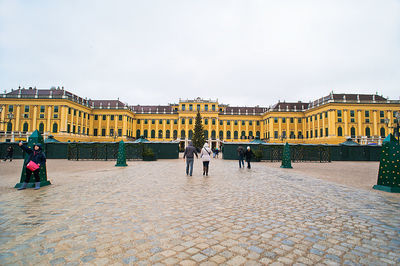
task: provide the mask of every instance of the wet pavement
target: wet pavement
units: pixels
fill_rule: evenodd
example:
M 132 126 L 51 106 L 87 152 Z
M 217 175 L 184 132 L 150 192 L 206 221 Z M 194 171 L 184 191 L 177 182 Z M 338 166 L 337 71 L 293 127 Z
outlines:
M 4 190 L 0 197 L 0 264 L 61 265 L 122 265 L 126 264 L 143 265 L 218 265 L 258 265 L 262 264 L 281 265 L 344 265 L 379 265 L 400 264 L 400 198 L 328 182 L 286 169 L 273 168 L 266 163 L 254 163 L 252 169 L 238 169 L 236 161 L 215 160 L 211 162 L 209 177 L 202 177 L 200 161 L 196 161 L 193 177 L 186 177 L 184 160 L 161 160 L 154 162 L 131 161 L 126 168 L 113 167 L 114 162 L 89 162 L 67 162 L 63 160 L 53 160 L 48 164 L 61 164 L 53 180 L 49 172 L 49 179 L 54 184 L 36 191 L 30 189 L 18 191 L 12 189 Z M 9 166 L 0 165 L 0 171 Z

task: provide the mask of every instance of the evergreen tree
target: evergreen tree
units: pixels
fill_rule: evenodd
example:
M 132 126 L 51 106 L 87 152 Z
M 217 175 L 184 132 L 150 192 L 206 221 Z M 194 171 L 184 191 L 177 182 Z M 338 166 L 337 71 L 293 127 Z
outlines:
M 199 149 L 201 149 L 203 146 L 206 140 L 205 139 L 204 132 L 202 124 L 201 116 L 199 110 L 198 112 L 195 121 L 195 125 L 194 132 L 192 140 L 193 146 Z
M 290 147 L 288 143 L 287 142 L 284 146 L 283 151 L 283 156 L 282 161 L 281 168 L 292 168 L 291 163 Z

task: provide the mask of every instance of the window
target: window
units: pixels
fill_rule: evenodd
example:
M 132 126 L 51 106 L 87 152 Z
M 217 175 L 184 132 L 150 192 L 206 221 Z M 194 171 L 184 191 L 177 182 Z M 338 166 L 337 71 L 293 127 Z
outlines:
M 114 136 L 114 129 L 110 129 L 110 134 L 108 135 L 113 136 Z
M 227 131 L 226 137 L 227 139 L 231 139 L 231 132 L 229 131 Z
M 160 130 L 158 132 L 158 138 L 161 139 L 163 138 L 163 132 L 164 131 Z
M 370 119 L 366 118 L 368 119 L 365 119 L 365 123 L 370 123 Z
M 43 119 L 45 115 L 44 114 L 40 114 L 39 116 L 42 120 Z
M 385 123 L 385 119 L 380 119 L 380 123 L 384 124 Z
M 370 129 L 371 128 L 367 127 L 365 129 L 365 134 L 369 139 L 370 135 Z
M 256 121 L 256 125 L 259 126 L 260 125 L 260 121 Z
M 170 120 L 168 119 L 166 120 L 166 124 L 170 125 L 168 124 L 170 124 Z
M 380 117 L 384 117 L 384 111 L 380 111 Z
M 323 137 L 323 129 L 321 127 L 320 132 L 320 137 Z
M 278 131 L 274 131 L 274 138 L 277 139 L 278 139 Z
M 249 131 L 249 137 L 253 137 L 253 132 L 251 131 Z
M 215 107 L 216 109 L 215 105 L 212 105 L 212 111 L 215 111 Z
M 174 123 L 175 125 L 178 124 L 178 120 L 176 119 L 174 119 Z
M 201 109 L 200 110 L 200 106 L 201 105 L 197 104 L 197 110 L 200 111 Z
M 208 111 L 208 105 L 205 105 L 205 111 Z
M 94 120 L 98 120 L 98 115 L 95 115 L 94 118 Z
M 328 118 L 328 112 L 325 112 L 325 118 Z
M 74 116 L 76 116 L 76 111 L 78 111 L 74 109 Z
M 147 138 L 148 136 L 148 131 L 146 128 L 143 133 L 144 138 Z
M 289 138 L 291 139 L 295 139 L 295 136 L 294 131 L 290 131 L 290 135 Z
M 342 111 L 341 110 L 337 110 L 337 116 L 340 117 L 342 116 Z
M 45 106 L 40 106 L 40 111 L 41 113 L 45 112 Z
M 238 131 L 234 131 L 234 139 L 238 139 Z
M 223 131 L 219 131 L 219 139 L 222 140 L 223 140 Z
M 204 124 L 207 125 L 208 125 L 208 119 L 204 119 Z
M 215 119 L 212 119 L 212 125 L 215 125 L 216 122 Z
M 328 128 L 325 128 L 325 136 L 328 137 Z
M 355 116 L 355 114 L 354 110 L 350 110 L 350 116 L 353 117 Z
M 220 120 L 219 123 L 221 125 L 223 125 L 223 120 Z
M 13 105 L 9 105 L 8 107 L 8 111 L 11 112 L 13 112 Z
M 54 113 L 57 113 L 59 110 L 59 106 L 54 106 Z
M 30 108 L 28 105 L 25 105 L 25 112 L 29 112 Z
M 353 123 L 355 123 L 355 119 L 353 118 L 351 118 L 350 122 Z
M 189 104 L 189 111 L 193 111 L 193 105 L 191 104 Z
M 185 124 L 185 119 L 183 117 L 181 120 L 182 125 L 183 124 Z
M 260 131 L 256 131 L 256 137 L 260 138 Z
M 170 130 L 166 130 L 166 138 L 169 139 L 170 137 Z
M 80 110 L 79 113 L 79 117 L 81 117 L 82 112 Z
M 243 119 L 241 123 L 242 125 L 243 127 L 245 125 L 245 121 Z
M 54 114 L 53 117 L 54 119 L 58 119 L 58 114 Z
M 308 117 L 306 117 L 306 121 L 308 124 Z
M 311 115 L 310 117 L 310 122 L 314 121 L 313 120 L 313 117 Z
M 370 115 L 369 116 L 369 111 L 365 111 L 365 117 L 369 117 Z
M 306 136 L 307 140 L 309 137 L 309 133 L 310 132 L 306 131 Z
M 186 134 L 185 135 L 185 130 L 181 130 L 181 139 L 184 139 Z
M 208 138 L 208 130 L 204 130 L 204 136 L 207 141 Z
M 313 138 L 313 132 L 314 131 L 310 130 L 310 138 Z
M 102 118 L 102 120 L 106 120 L 106 115 L 103 115 Z
M 67 133 L 70 133 L 71 131 L 71 126 L 69 123 L 67 126 Z
M 300 118 L 298 118 L 298 123 L 301 123 L 302 121 L 302 119 Z
M 23 132 L 25 132 L 29 131 L 29 126 L 27 122 L 26 121 L 23 125 Z
M 227 120 L 227 125 L 230 125 L 230 120 Z
M 191 140 L 193 136 L 193 131 L 191 130 L 189 130 L 188 135 L 188 139 Z
M 338 128 L 337 132 L 338 131 L 337 135 L 340 136 L 344 135 L 343 134 L 342 129 L 342 127 L 338 127 Z
M 303 138 L 302 133 L 301 131 L 298 131 L 298 138 L 301 139 Z
M 320 119 L 324 118 L 321 116 L 323 116 L 321 112 L 320 115 Z
M 99 135 L 98 134 L 98 129 L 94 129 L 93 134 L 95 136 Z
M 136 132 L 136 137 L 137 139 L 140 138 L 141 134 L 140 136 L 141 132 L 140 134 L 140 129 L 137 129 Z
M 189 124 L 191 125 L 193 121 L 192 122 L 192 118 L 189 119 Z
M 155 138 L 155 130 L 151 130 L 151 138 Z
M 383 138 L 387 137 L 386 136 L 385 132 L 385 128 L 382 127 L 380 130 L 380 136 Z
M 119 121 L 122 121 L 123 117 L 122 115 L 117 116 L 119 117 Z
M 177 130 L 174 130 L 173 133 L 173 138 L 176 139 L 177 139 L 178 134 Z
M 185 111 L 185 104 L 182 104 L 182 111 Z
M 83 113 L 83 118 L 86 118 L 86 113 Z
M 342 122 L 342 118 L 338 118 L 338 122 Z
M 137 119 L 137 124 L 140 124 L 141 120 L 139 119 Z
M 68 114 L 71 114 L 71 108 L 68 108 Z
M 114 119 L 114 115 L 111 115 L 110 118 L 112 122 Z
M 286 123 L 286 118 L 282 118 L 282 123 Z
M 249 121 L 249 126 L 252 126 L 253 122 L 254 121 Z
M 118 136 L 121 137 L 122 135 L 122 129 L 118 129 Z
M 144 124 L 148 124 L 148 119 L 145 119 L 144 122 Z
M 25 118 L 29 118 L 29 114 L 24 114 L 23 117 Z
M 237 124 L 238 126 L 238 121 L 236 119 L 234 122 L 235 127 Z
M 290 123 L 294 123 L 294 118 L 290 118 Z
M 351 127 L 351 137 L 354 138 L 355 138 L 356 132 L 355 128 L 353 127 Z
M 216 131 L 214 130 L 212 130 L 211 134 L 211 138 L 214 139 L 216 139 Z
M 155 124 L 155 119 L 152 119 L 152 124 Z
M 106 136 L 106 129 L 104 127 L 102 130 L 102 136 Z
M 7 124 L 7 132 L 12 132 L 12 124 L 13 123 L 9 122 Z

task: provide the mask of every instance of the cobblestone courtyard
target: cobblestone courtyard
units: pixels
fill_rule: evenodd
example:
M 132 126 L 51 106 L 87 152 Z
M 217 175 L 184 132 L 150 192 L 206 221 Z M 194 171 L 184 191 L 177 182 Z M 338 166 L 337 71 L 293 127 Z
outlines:
M 133 161 L 125 168 L 114 167 L 115 162 L 103 162 L 52 160 L 48 162 L 49 180 L 54 184 L 36 191 L 29 189 L 21 192 L 11 188 L 19 181 L 22 161 L 18 160 L 11 163 L 0 162 L 1 185 L 0 190 L 0 264 L 56 265 L 61 264 L 74 265 L 85 264 L 102 265 L 123 264 L 150 265 L 155 264 L 208 265 L 225 264 L 229 265 L 290 264 L 328 264 L 373 265 L 400 264 L 400 197 L 385 193 L 332 183 L 292 169 L 279 169 L 275 163 L 254 163 L 252 169 L 238 169 L 236 161 L 213 160 L 210 166 L 210 177 L 204 178 L 201 174 L 201 164 L 196 160 L 193 178 L 184 174 L 184 161 L 180 159 L 151 162 Z M 347 169 L 340 169 L 345 176 Z M 307 164 L 312 168 L 318 164 Z

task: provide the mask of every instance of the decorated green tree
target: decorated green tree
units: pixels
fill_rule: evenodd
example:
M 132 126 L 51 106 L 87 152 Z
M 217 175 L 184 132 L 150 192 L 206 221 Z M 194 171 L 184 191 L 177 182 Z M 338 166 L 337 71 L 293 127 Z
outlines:
M 117 161 L 115 166 L 120 167 L 128 166 L 127 165 L 126 161 L 126 157 L 125 146 L 124 141 L 120 140 L 118 148 Z
M 203 146 L 205 142 L 204 130 L 203 129 L 201 117 L 199 110 L 198 112 L 195 121 L 194 133 L 193 136 L 192 140 L 193 146 L 199 149 L 201 149 Z
M 288 143 L 287 142 L 284 146 L 283 152 L 282 163 L 280 167 L 283 168 L 292 168 L 291 164 L 291 160 L 290 147 Z
M 37 129 L 29 136 L 27 146 L 32 149 L 34 148 L 34 145 L 39 144 L 44 148 L 44 141 L 42 136 Z M 39 174 L 40 180 L 40 187 L 46 186 L 52 184 L 47 179 L 47 173 L 46 164 L 42 166 L 41 166 Z M 21 177 L 20 178 L 20 183 L 15 184 L 15 188 L 17 188 L 21 187 L 23 182 L 24 182 L 26 175 L 26 165 L 28 162 L 29 156 L 30 155 L 25 153 L 24 163 L 22 169 Z M 27 188 L 31 188 L 35 186 L 35 180 L 33 176 L 31 176 L 30 180 L 27 186 Z
M 377 185 L 374 185 L 373 188 L 379 190 L 396 193 L 400 193 L 400 145 L 393 135 L 391 133 L 385 140 L 382 147 Z

